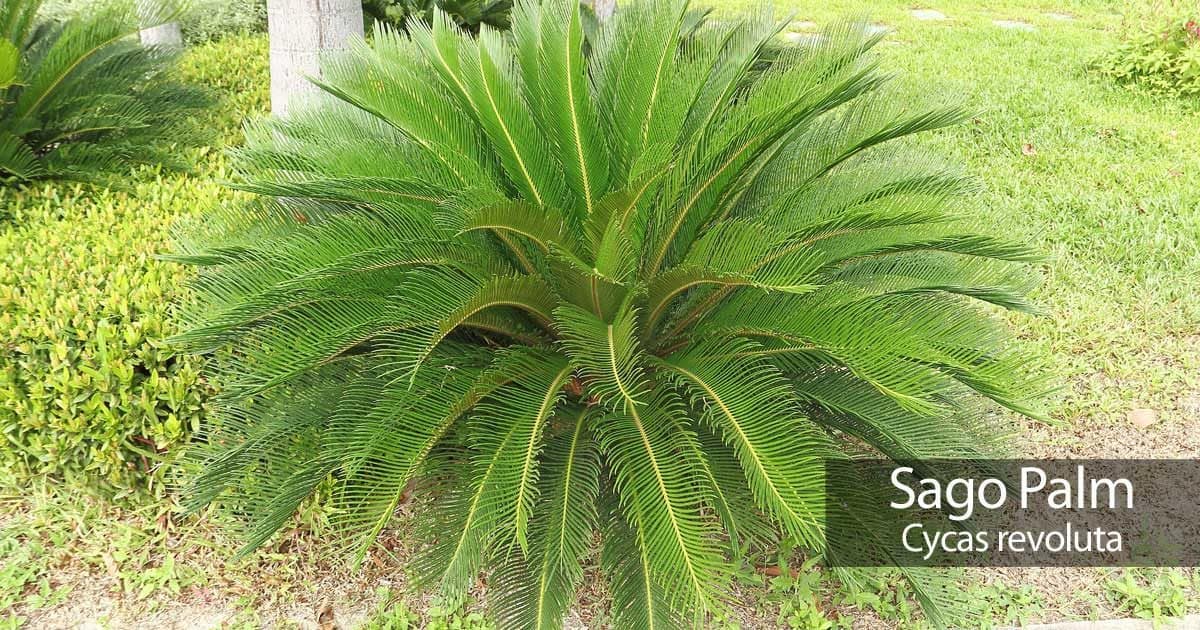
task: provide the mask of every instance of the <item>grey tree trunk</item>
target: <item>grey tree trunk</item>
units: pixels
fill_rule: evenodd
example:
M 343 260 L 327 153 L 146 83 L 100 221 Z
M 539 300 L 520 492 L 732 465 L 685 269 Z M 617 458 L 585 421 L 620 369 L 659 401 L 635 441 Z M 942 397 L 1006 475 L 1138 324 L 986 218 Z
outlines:
M 154 45 L 176 47 L 182 47 L 183 43 L 180 26 L 178 22 L 171 22 L 169 23 L 141 30 L 139 34 L 141 43 L 145 46 L 150 46 Z
M 584 0 L 586 4 L 590 4 L 598 20 L 602 22 L 610 18 L 616 9 L 617 5 L 616 0 Z
M 320 59 L 328 52 L 346 49 L 349 40 L 364 35 L 361 0 L 267 0 L 270 49 L 271 107 L 274 114 L 282 116 L 306 102 L 320 97 L 323 93 L 305 77 L 320 77 Z
M 181 31 L 179 23 L 175 21 L 160 23 L 164 12 L 171 7 L 165 4 L 157 4 L 152 0 L 145 0 L 136 4 L 141 23 L 149 26 L 140 30 L 139 37 L 143 46 L 153 46 L 182 47 L 183 43 Z

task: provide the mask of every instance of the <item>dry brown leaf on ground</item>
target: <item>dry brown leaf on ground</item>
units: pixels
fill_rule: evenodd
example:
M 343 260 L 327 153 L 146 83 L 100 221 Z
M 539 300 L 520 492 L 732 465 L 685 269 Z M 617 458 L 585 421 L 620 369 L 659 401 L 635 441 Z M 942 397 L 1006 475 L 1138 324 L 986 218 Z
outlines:
M 1157 422 L 1157 415 L 1155 411 L 1151 409 L 1140 408 L 1129 411 L 1127 418 L 1136 428 L 1144 429 Z

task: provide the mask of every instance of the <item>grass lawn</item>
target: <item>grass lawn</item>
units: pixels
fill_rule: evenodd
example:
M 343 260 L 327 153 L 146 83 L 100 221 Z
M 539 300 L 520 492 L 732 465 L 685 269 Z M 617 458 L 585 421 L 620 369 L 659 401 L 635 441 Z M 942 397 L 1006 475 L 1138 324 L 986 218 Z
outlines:
M 982 187 L 964 210 L 991 231 L 1031 242 L 1046 254 L 1045 281 L 1034 295 L 1045 315 L 1013 317 L 1013 326 L 1044 361 L 1060 388 L 1052 394 L 1055 425 L 1033 425 L 1014 419 L 1014 454 L 1036 456 L 1200 458 L 1200 99 L 1184 101 L 1121 88 L 1087 72 L 1088 61 L 1115 41 L 1123 2 L 947 1 L 932 5 L 800 1 L 777 3 L 776 12 L 795 11 L 795 19 L 823 24 L 846 15 L 860 15 L 895 31 L 880 48 L 884 67 L 896 71 L 895 97 L 909 103 L 960 102 L 977 113 L 968 124 L 920 139 L 979 179 Z M 50 627 L 96 619 L 118 626 L 255 626 L 273 621 L 316 619 L 313 609 L 328 599 L 342 623 L 372 618 L 377 627 L 402 628 L 416 619 L 429 627 L 470 627 L 485 621 L 469 614 L 474 604 L 425 600 L 404 585 L 403 521 L 359 575 L 336 568 L 304 526 L 245 562 L 225 564 L 233 544 L 205 521 L 173 524 L 167 507 L 128 509 L 66 495 L 62 490 L 11 488 L 0 493 L 0 627 Z M 1196 612 L 1200 609 L 1200 575 L 1195 571 L 1034 570 L 973 572 L 969 576 L 980 610 L 990 623 Z M 847 592 L 818 574 L 805 571 L 796 579 L 747 573 L 734 585 L 744 605 L 737 618 L 746 627 L 821 627 L 821 618 L 885 627 L 920 625 L 913 606 L 887 576 L 864 592 Z M 266 42 L 236 38 L 193 52 L 193 71 L 230 95 L 218 116 L 225 125 L 263 107 Z M 131 193 L 147 206 L 139 212 L 198 211 L 223 199 L 203 177 L 224 176 L 224 159 L 213 152 L 202 175 L 168 177 Z M 603 625 L 603 593 L 587 592 L 579 616 Z M 258 83 L 227 83 L 226 61 L 249 66 Z M 1126 415 L 1134 409 L 1153 409 L 1158 421 L 1142 430 L 1131 425 Z M 87 195 L 65 195 L 65 215 L 87 215 Z M 741 0 L 715 0 L 717 14 L 757 6 Z M 937 9 L 947 19 L 922 21 L 911 16 L 914 8 Z M 23 226 L 2 236 L 19 240 L 40 226 Z M 995 20 L 1024 23 L 1026 28 L 1000 28 Z M 105 213 L 85 220 L 134 220 Z M 310 524 L 320 529 L 321 512 L 314 508 Z

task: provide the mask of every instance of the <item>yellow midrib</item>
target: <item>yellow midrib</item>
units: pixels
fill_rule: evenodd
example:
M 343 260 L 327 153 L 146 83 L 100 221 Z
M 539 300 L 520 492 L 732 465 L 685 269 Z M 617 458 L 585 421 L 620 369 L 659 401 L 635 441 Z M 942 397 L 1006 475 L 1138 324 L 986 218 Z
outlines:
M 583 424 L 583 418 L 581 414 L 574 431 L 565 468 L 563 490 L 562 509 L 560 515 L 558 549 L 557 557 L 561 560 L 565 554 L 565 526 L 569 504 L 571 480 L 576 451 Z M 538 594 L 536 630 L 541 630 L 543 622 L 544 603 L 547 590 L 550 555 L 546 554 L 543 564 Z
M 545 418 L 553 404 L 555 396 L 573 367 L 568 363 L 552 380 L 534 419 L 534 425 L 527 443 L 524 461 L 522 466 L 521 481 L 518 490 L 516 506 L 519 514 L 524 511 L 523 501 L 528 485 L 528 475 L 534 456 L 534 450 L 536 446 L 537 427 Z
M 757 137 L 747 141 L 740 147 L 711 175 L 705 181 L 688 200 L 680 211 L 676 220 L 663 242 L 653 264 L 650 268 L 654 272 L 660 268 L 670 246 L 691 209 L 700 197 L 717 178 L 747 149 L 753 144 Z
M 481 62 L 480 72 L 481 82 L 496 121 L 502 132 L 523 175 L 533 194 L 538 205 L 544 205 L 541 195 L 533 181 L 528 169 L 517 148 L 514 140 L 500 113 L 487 78 L 487 74 L 482 67 L 482 61 L 485 49 L 480 45 L 479 50 Z
M 783 497 L 768 475 L 756 449 L 751 447 L 752 443 L 741 427 L 740 423 L 724 400 L 702 379 L 694 373 L 678 365 L 670 364 L 671 368 L 680 372 L 689 378 L 704 390 L 707 394 L 717 405 L 731 422 L 742 442 L 748 446 L 748 450 L 760 474 L 772 493 L 791 516 L 799 522 L 803 522 Z
M 585 202 L 588 217 L 593 213 L 593 201 L 589 174 L 583 150 L 582 139 L 575 102 L 572 69 L 572 53 L 573 47 L 569 40 L 565 48 L 566 84 L 568 99 L 568 106 L 572 123 L 577 158 L 579 162 Z M 570 30 L 574 25 L 574 20 L 568 28 Z
M 670 495 L 666 488 L 658 462 L 647 436 L 640 416 L 637 411 L 637 404 L 627 390 L 621 380 L 617 367 L 613 331 L 611 324 L 606 327 L 609 350 L 610 364 L 612 368 L 615 381 L 620 391 L 625 398 L 630 411 L 630 415 L 634 422 L 655 474 L 658 489 L 668 509 L 669 518 L 676 540 L 685 559 L 685 563 L 694 589 L 703 598 L 703 589 L 699 579 L 695 572 L 690 552 L 687 548 L 675 517 L 674 506 L 670 499 Z

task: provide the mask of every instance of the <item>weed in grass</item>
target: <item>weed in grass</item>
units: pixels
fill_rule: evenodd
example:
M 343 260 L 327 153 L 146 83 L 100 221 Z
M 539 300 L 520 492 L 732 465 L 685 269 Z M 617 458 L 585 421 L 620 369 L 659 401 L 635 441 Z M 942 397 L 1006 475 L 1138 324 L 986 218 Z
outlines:
M 1194 569 L 1190 571 L 1191 575 L 1180 569 L 1127 569 L 1114 574 L 1106 583 L 1106 590 L 1110 600 L 1116 608 L 1138 618 L 1154 620 L 1156 628 L 1159 622 L 1175 617 L 1180 617 L 1198 606 L 1196 587 L 1200 576 Z
M 982 627 L 1011 626 L 1023 626 L 1043 609 L 1044 605 L 1041 597 L 1034 587 L 1027 585 L 1013 586 L 997 582 L 977 587 L 969 592 L 972 600 L 977 605 Z
M 833 627 L 833 623 L 822 610 L 822 602 L 827 591 L 826 576 L 817 566 L 820 557 L 807 560 L 795 572 L 783 571 L 783 574 L 770 580 L 769 591 L 778 602 L 779 611 L 778 622 L 782 627 L 810 630 L 825 630 Z
M 395 596 L 389 588 L 382 587 L 376 591 L 377 605 L 371 616 L 362 626 L 362 630 L 407 630 L 419 628 L 420 616 L 410 609 L 404 601 Z
M 878 569 L 870 573 L 864 573 L 858 584 L 850 584 L 843 586 L 833 599 L 846 612 L 851 621 L 863 612 L 868 611 L 882 620 L 900 627 L 912 627 L 919 624 L 918 606 L 914 603 L 912 590 L 897 570 Z

